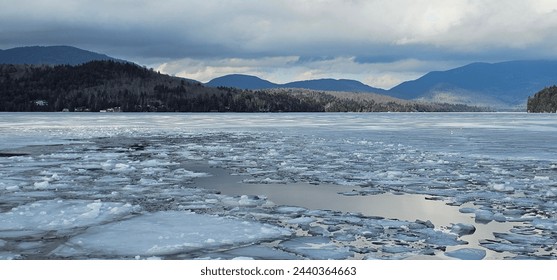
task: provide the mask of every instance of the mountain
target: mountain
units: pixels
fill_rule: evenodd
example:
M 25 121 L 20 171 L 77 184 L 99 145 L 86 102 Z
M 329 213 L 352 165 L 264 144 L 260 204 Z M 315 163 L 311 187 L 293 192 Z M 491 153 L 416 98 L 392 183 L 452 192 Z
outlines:
M 323 91 L 358 92 L 383 94 L 402 99 L 442 103 L 463 104 L 478 106 L 487 106 L 503 110 L 525 108 L 528 96 L 532 95 L 543 88 L 557 84 L 557 61 L 541 60 L 531 60 L 529 61 L 513 61 L 497 63 L 474 63 L 445 71 L 433 71 L 415 80 L 404 82 L 388 90 L 372 87 L 355 80 L 341 79 L 323 79 L 300 81 L 278 84 L 253 76 L 236 74 L 215 78 L 205 85 L 212 87 L 232 87 L 240 89 L 266 89 L 289 88 L 305 89 Z M 55 46 L 45 47 L 36 46 L 14 48 L 6 50 L 0 50 L 0 64 L 57 65 L 78 65 L 97 60 L 125 62 L 105 55 L 69 46 Z M 188 82 L 198 83 L 189 79 Z
M 243 89 L 263 89 L 286 88 L 294 88 L 315 90 L 322 91 L 332 91 L 357 92 L 386 93 L 387 91 L 382 89 L 371 87 L 358 81 L 345 79 L 323 79 L 299 81 L 282 84 L 273 83 L 255 76 L 236 74 L 232 74 L 216 78 L 210 81 L 205 85 L 215 87 L 221 86 L 228 87 L 233 87 Z
M 388 90 L 371 87 L 360 82 L 352 80 L 321 79 L 277 84 L 253 76 L 239 75 L 229 75 L 212 80 L 206 85 L 213 86 L 225 86 L 249 89 L 298 88 L 326 91 L 362 92 L 383 94 L 402 99 L 443 103 L 464 104 L 478 106 L 487 106 L 501 110 L 518 109 L 525 109 L 528 97 L 546 87 L 557 84 L 557 61 L 545 60 L 530 60 L 528 61 L 512 61 L 497 63 L 474 63 L 445 71 L 436 71 L 430 72 L 416 80 L 404 82 Z
M 96 60 L 102 60 L 123 61 L 105 55 L 69 46 L 31 46 L 29 47 L 20 47 L 4 50 L 0 50 L 0 64 L 12 64 L 53 65 L 77 65 Z
M 463 103 L 473 105 L 488 105 L 492 107 L 507 109 L 514 107 L 525 107 L 528 96 L 532 95 L 545 87 L 557 84 L 557 61 L 539 60 L 513 61 L 497 63 L 475 63 L 445 71 L 437 71 L 431 72 L 416 80 L 404 82 L 389 90 L 390 96 L 406 99 L 414 99 L 438 102 Z
M 249 90 L 258 89 L 268 89 L 281 87 L 279 85 L 255 76 L 239 74 L 231 74 L 227 75 L 213 79 L 206 84 L 207 86 L 214 87 L 231 87 L 241 89 L 251 89 Z
M 426 103 L 401 100 L 390 97 L 371 94 L 313 91 L 301 89 L 272 89 L 253 91 L 234 88 L 224 88 L 206 87 L 200 83 L 181 78 L 165 75 L 129 62 L 125 63 L 113 61 L 93 61 L 77 65 L 56 65 L 0 64 L 0 111 L 38 111 L 97 112 L 101 111 L 112 112 L 279 112 L 376 112 L 394 111 L 403 112 L 428 111 L 472 111 L 481 109 L 468 106 Z
M 301 88 L 317 90 L 330 91 L 362 92 L 368 92 L 382 94 L 387 92 L 386 90 L 369 86 L 355 80 L 343 79 L 318 79 L 314 80 L 299 81 L 292 82 L 281 85 L 281 87 L 292 88 Z

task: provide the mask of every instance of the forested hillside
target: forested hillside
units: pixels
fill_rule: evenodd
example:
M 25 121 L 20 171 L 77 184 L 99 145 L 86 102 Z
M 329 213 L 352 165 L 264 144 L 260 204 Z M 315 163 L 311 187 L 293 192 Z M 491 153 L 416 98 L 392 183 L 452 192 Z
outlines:
M 557 113 L 557 86 L 552 86 L 543 89 L 537 93 L 532 97 L 528 97 L 528 105 L 527 103 L 528 112 L 537 113 Z
M 164 75 L 131 63 L 108 61 L 95 61 L 75 66 L 64 65 L 52 66 L 14 65 L 8 64 L 0 65 L 0 111 L 92 111 L 109 110 L 131 112 L 263 112 L 335 112 L 354 111 L 361 112 L 384 111 L 475 111 L 481 108 L 458 105 L 410 102 L 392 98 L 388 98 L 377 95 L 325 92 L 301 90 L 280 90 L 252 91 L 221 87 L 217 88 L 205 87 L 201 83 L 181 78 Z

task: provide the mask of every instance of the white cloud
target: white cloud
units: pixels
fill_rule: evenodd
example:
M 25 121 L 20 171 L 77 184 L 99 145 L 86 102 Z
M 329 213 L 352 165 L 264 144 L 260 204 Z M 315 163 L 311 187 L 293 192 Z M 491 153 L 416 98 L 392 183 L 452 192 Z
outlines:
M 460 65 L 459 62 L 423 61 L 410 59 L 384 63 L 357 63 L 353 57 L 339 57 L 328 59 L 318 59 L 300 62 L 298 57 L 288 56 L 290 57 L 266 57 L 259 59 L 244 59 L 240 58 L 220 59 L 185 59 L 175 60 L 156 65 L 151 65 L 154 69 L 164 73 L 197 80 L 202 82 L 206 82 L 217 77 L 233 73 L 252 75 L 277 83 L 285 83 L 293 81 L 327 78 L 346 79 L 352 79 L 361 81 L 371 86 L 387 89 L 407 80 L 418 78 L 430 69 L 448 69 Z
M 232 58 L 218 59 L 195 59 L 189 58 L 170 61 L 157 65 L 151 65 L 154 69 L 163 73 L 194 79 L 203 82 L 207 82 L 212 79 L 221 76 L 232 73 L 238 73 L 261 76 L 270 77 L 269 72 L 287 68 L 298 60 L 298 57 L 264 57 L 255 59 Z

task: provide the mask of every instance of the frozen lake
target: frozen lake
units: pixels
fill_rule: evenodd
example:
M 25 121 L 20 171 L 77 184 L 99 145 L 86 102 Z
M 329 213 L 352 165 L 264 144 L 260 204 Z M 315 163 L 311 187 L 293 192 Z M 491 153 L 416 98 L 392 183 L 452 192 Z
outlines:
M 260 259 L 376 259 L 431 258 L 489 259 L 512 258 L 555 259 L 557 230 L 557 158 L 557 116 L 549 114 L 502 113 L 248 114 L 194 114 L 0 113 L 0 259 L 86 258 L 153 258 L 178 259 L 247 257 Z

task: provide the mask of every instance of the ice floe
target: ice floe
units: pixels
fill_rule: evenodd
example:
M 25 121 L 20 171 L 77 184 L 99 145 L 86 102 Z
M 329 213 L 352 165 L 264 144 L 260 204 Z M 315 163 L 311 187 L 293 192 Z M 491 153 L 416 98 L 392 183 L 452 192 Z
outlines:
M 125 220 L 89 228 L 83 233 L 72 238 L 52 253 L 58 256 L 71 256 L 87 254 L 98 255 L 134 256 L 139 255 L 144 256 L 177 254 L 207 248 L 238 245 L 290 235 L 290 231 L 285 229 L 250 221 L 179 211 L 168 211 L 164 212 L 147 213 Z
M 451 251 L 446 252 L 445 255 L 446 255 L 453 258 L 464 260 L 479 260 L 484 259 L 486 255 L 486 251 L 481 249 L 467 248 L 462 248 L 464 249 L 459 249 Z
M 310 259 L 324 260 L 331 259 L 345 259 L 350 257 L 355 254 L 345 247 L 340 247 L 333 242 L 329 238 L 323 237 L 300 237 L 282 242 L 278 246 L 288 252 L 294 253 Z
M 473 234 L 476 230 L 476 227 L 473 225 L 469 224 L 457 223 L 458 224 L 453 224 L 450 229 L 451 232 L 456 234 L 460 236 Z
M 15 207 L 8 212 L 0 213 L 0 235 L 6 232 L 11 233 L 21 232 L 25 236 L 28 232 L 55 231 L 60 231 L 69 229 L 94 225 L 103 223 L 124 217 L 137 210 L 133 205 L 125 203 L 108 202 L 85 200 L 48 200 L 44 201 L 39 201 Z

